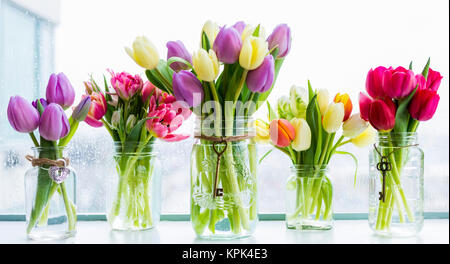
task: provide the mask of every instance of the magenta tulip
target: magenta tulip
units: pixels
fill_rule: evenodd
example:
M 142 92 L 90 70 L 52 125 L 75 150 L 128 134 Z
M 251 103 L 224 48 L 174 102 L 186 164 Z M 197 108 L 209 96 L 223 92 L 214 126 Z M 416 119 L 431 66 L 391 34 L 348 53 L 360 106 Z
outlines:
M 388 69 L 382 66 L 380 66 L 374 69 L 370 69 L 367 75 L 366 80 L 366 90 L 368 93 L 372 98 L 381 98 L 385 97 L 382 84 L 383 76 L 384 72 L 387 70 L 392 70 L 392 66 Z
M 440 98 L 436 91 L 428 89 L 423 89 L 417 91 L 414 95 L 408 109 L 411 117 L 419 121 L 426 121 L 432 118 L 437 108 Z
M 146 127 L 152 135 L 165 141 L 171 142 L 183 140 L 189 137 L 188 135 L 180 134 L 174 134 L 173 132 L 180 127 L 185 119 L 181 113 L 177 113 L 176 109 L 174 108 L 172 104 L 163 104 L 165 103 L 159 105 L 156 109 L 149 111 L 148 117 L 157 117 L 146 121 Z
M 239 58 L 240 51 L 242 46 L 242 42 L 241 37 L 239 33 L 235 28 L 231 27 L 225 27 L 224 25 L 218 33 L 213 45 L 213 49 L 215 52 L 219 61 L 228 64 L 232 64 L 236 62 Z
M 413 72 L 404 68 L 400 66 L 395 69 L 387 69 L 383 74 L 382 87 L 383 85 L 384 94 L 388 97 L 397 99 L 401 99 L 408 96 L 415 88 L 417 83 L 416 78 Z
M 195 75 L 188 71 L 181 71 L 173 74 L 173 89 L 175 97 L 177 100 L 186 102 L 190 107 L 195 107 L 199 105 L 203 101 L 204 95 L 203 87 L 201 83 Z
M 84 121 L 89 125 L 93 127 L 101 127 L 103 124 L 101 120 L 106 113 L 107 109 L 107 104 L 104 96 L 102 93 L 92 92 L 90 96 L 91 100 L 89 111 Z M 88 95 L 83 95 L 83 98 L 87 96 Z
M 109 70 L 110 74 L 112 75 L 111 82 L 112 87 L 114 88 L 117 94 L 122 100 L 127 101 L 136 94 L 140 93 L 143 87 L 143 82 L 139 75 L 134 76 L 128 73 L 123 72 L 116 74 L 111 70 Z
M 248 89 L 254 92 L 263 93 L 269 90 L 273 84 L 275 72 L 273 55 L 268 54 L 264 59 L 263 63 L 256 69 L 249 72 L 247 77 L 246 82 Z
M 376 99 L 370 104 L 369 117 L 369 121 L 372 126 L 376 129 L 380 131 L 389 131 L 393 129 L 395 125 L 396 106 L 392 100 L 388 98 L 384 99 L 384 100 L 380 99 Z
M 430 68 L 428 74 L 426 82 L 426 88 L 432 91 L 437 91 L 440 85 L 441 81 L 441 79 L 444 77 L 437 71 L 435 71 Z
M 23 98 L 19 96 L 14 96 L 10 98 L 7 110 L 7 116 L 10 124 L 16 131 L 24 133 L 29 133 L 33 131 L 38 127 L 40 115 L 36 108 L 33 107 L 28 101 Z
M 69 108 L 73 104 L 75 97 L 75 91 L 67 77 L 62 72 L 57 74 L 51 74 L 47 87 L 46 92 L 46 99 L 48 103 L 55 103 L 61 105 L 65 109 Z
M 359 100 L 360 116 L 363 120 L 368 121 L 369 121 L 370 104 L 373 102 L 372 98 L 361 92 L 360 92 L 359 96 Z
M 174 57 L 178 57 L 183 59 L 187 61 L 192 64 L 192 56 L 187 50 L 184 45 L 181 41 L 177 40 L 178 41 L 171 41 L 167 42 L 166 46 L 168 50 L 167 57 L 167 59 Z M 173 70 L 177 72 L 181 70 L 186 70 L 190 68 L 184 63 L 179 62 L 175 62 L 170 65 L 170 66 Z
M 39 126 L 39 132 L 42 137 L 47 140 L 51 141 L 55 141 L 66 136 L 70 130 L 70 126 L 67 118 L 62 107 L 55 103 L 50 103 L 45 109 L 42 114 Z
M 273 31 L 271 35 L 267 39 L 269 47 L 269 50 L 273 49 L 276 45 L 278 48 L 278 53 L 277 58 L 283 58 L 289 53 L 291 45 L 291 35 L 290 28 L 286 25 L 288 24 L 279 24 Z
M 239 34 L 242 34 L 246 26 L 246 23 L 243 21 L 239 21 L 235 23 L 232 27 L 237 30 Z
M 145 103 L 148 101 L 149 97 L 150 96 L 151 96 L 155 93 L 156 96 L 160 96 L 161 94 L 161 90 L 157 89 L 151 82 L 147 81 L 144 84 L 142 91 L 142 102 Z

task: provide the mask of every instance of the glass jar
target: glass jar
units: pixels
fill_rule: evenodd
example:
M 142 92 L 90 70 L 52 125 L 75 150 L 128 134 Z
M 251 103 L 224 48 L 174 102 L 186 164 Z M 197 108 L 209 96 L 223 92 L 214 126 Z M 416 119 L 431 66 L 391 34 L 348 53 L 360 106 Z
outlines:
M 328 176 L 328 165 L 315 166 L 311 165 L 293 165 L 291 168 L 291 176 L 288 178 L 286 186 L 286 225 L 288 229 L 309 230 L 330 230 L 333 226 L 333 189 L 332 184 Z
M 199 238 L 214 239 L 229 239 L 248 237 L 254 232 L 258 220 L 257 201 L 257 181 L 256 172 L 257 160 L 255 144 L 251 139 L 255 134 L 254 124 L 251 119 L 237 118 L 231 122 L 222 124 L 219 131 L 204 120 L 197 119 L 195 127 L 195 140 L 191 155 L 191 222 L 196 234 Z M 221 142 L 217 140 L 217 135 L 226 135 L 227 141 Z
M 161 190 L 160 163 L 154 150 L 154 138 L 152 138 L 148 144 L 137 142 L 132 142 L 124 143 L 115 141 L 114 165 L 110 167 L 117 168 L 109 176 L 109 181 L 107 192 L 107 218 L 110 225 L 113 230 L 145 230 L 155 227 L 160 220 Z
M 76 184 L 76 172 L 71 166 L 61 167 L 57 167 L 44 164 L 31 168 L 26 171 L 24 180 L 25 188 L 26 225 L 27 225 L 26 231 L 29 238 L 38 240 L 57 239 L 62 239 L 74 236 L 76 233 L 76 224 L 77 220 L 75 192 Z M 34 158 L 56 160 L 65 157 L 65 147 L 33 147 Z
M 423 223 L 423 207 L 424 187 L 423 189 L 424 156 L 423 151 L 418 147 L 417 140 L 417 134 L 408 132 L 402 133 L 384 133 L 378 132 L 378 141 L 374 149 L 370 152 L 369 191 L 369 224 L 371 228 L 376 234 L 392 236 L 408 236 L 415 235 L 422 229 Z

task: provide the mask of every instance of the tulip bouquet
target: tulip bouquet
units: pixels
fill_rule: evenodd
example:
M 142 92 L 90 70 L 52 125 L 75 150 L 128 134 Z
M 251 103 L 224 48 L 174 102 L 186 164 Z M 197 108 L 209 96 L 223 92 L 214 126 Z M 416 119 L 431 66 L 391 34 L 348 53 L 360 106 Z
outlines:
M 242 146 L 242 141 L 253 136 L 248 128 L 249 118 L 264 102 L 270 93 L 281 66 L 290 49 L 291 40 L 289 27 L 284 24 L 277 26 L 271 35 L 265 39 L 263 27 L 247 25 L 242 21 L 230 26 L 219 27 L 215 22 L 207 21 L 202 30 L 200 48 L 191 56 L 181 41 L 171 41 L 167 43 L 167 61 L 160 60 L 153 44 L 144 37 L 137 37 L 132 48 L 126 48 L 127 53 L 141 66 L 145 68 L 148 79 L 157 87 L 170 94 L 174 94 L 175 98 L 191 109 L 198 117 L 196 135 L 200 143 L 194 145 L 191 168 L 192 188 L 191 218 L 196 234 L 204 237 L 206 225 L 213 236 L 219 228 L 223 231 L 223 226 L 228 226 L 235 235 L 251 232 L 252 224 L 257 217 L 256 202 L 246 202 L 243 193 L 251 192 L 251 201 L 255 201 L 256 189 L 256 182 L 248 177 L 255 177 L 255 155 L 254 145 Z M 211 166 L 204 166 L 211 159 Z M 246 182 L 254 181 L 250 187 Z M 249 166 L 248 159 L 252 161 Z
M 288 192 L 296 191 L 295 206 L 289 206 L 291 201 L 287 201 L 288 209 L 286 216 L 287 225 L 291 228 L 308 229 L 315 229 L 314 220 L 329 221 L 332 216 L 332 187 L 331 182 L 327 175 L 327 167 L 333 154 L 344 154 L 352 156 L 357 164 L 357 158 L 352 154 L 338 149 L 346 144 L 351 143 L 359 147 L 363 147 L 373 142 L 375 131 L 357 114 L 351 115 L 352 109 L 352 102 L 347 94 L 337 94 L 330 104 L 328 90 L 314 91 L 308 81 L 308 90 L 295 86 L 291 87 L 289 97 L 283 96 L 278 99 L 275 111 L 268 103 L 269 115 L 269 123 L 257 119 L 257 141 L 263 143 L 270 143 L 277 149 L 288 155 L 292 162 L 294 175 L 287 183 Z M 342 135 L 335 141 L 336 135 L 342 125 Z M 319 229 L 326 229 L 329 227 L 322 227 Z
M 132 75 L 126 72 L 116 73 L 109 71 L 112 77 L 109 85 L 104 76 L 104 89 L 103 91 L 91 76 L 91 81 L 85 82 L 86 92 L 85 98 L 91 98 L 92 104 L 86 119 L 86 123 L 93 127 L 105 127 L 115 142 L 115 159 L 118 176 L 117 190 L 108 214 L 108 220 L 114 229 L 131 229 L 136 230 L 154 227 L 156 214 L 151 209 L 152 199 L 152 179 L 155 168 L 155 161 L 153 151 L 153 143 L 157 138 L 168 142 L 181 141 L 189 136 L 174 133 L 191 114 L 190 110 L 176 104 L 174 96 L 161 91 L 148 81 L 144 83 L 139 75 Z
M 11 125 L 16 131 L 29 134 L 40 156 L 35 159 L 49 159 L 53 161 L 63 158 L 62 150 L 69 142 L 77 129 L 79 122 L 83 121 L 86 117 L 91 103 L 90 98 L 85 98 L 73 109 L 71 117 L 68 119 L 64 111 L 70 107 L 73 103 L 75 98 L 75 92 L 67 77 L 63 73 L 51 74 L 46 91 L 46 99 L 42 98 L 38 99 L 30 103 L 20 96 L 14 96 L 10 98 L 7 113 L 8 119 Z M 68 223 L 68 232 L 74 232 L 76 223 L 76 208 L 74 204 L 68 196 L 64 179 L 59 180 L 52 175 L 49 164 L 43 164 L 38 166 L 37 187 L 31 213 L 27 219 L 27 233 L 29 234 L 36 226 L 41 227 L 46 226 L 49 215 L 50 201 L 54 195 L 60 195 L 63 197 Z M 34 131 L 39 128 L 40 139 L 38 141 Z
M 361 118 L 369 122 L 378 132 L 379 137 L 378 148 L 374 147 L 375 160 L 381 161 L 381 157 L 385 157 L 386 168 L 384 180 L 382 169 L 376 168 L 380 173 L 381 184 L 385 186 L 385 190 L 380 197 L 375 226 L 375 230 L 386 230 L 390 228 L 394 207 L 398 212 L 399 223 L 412 223 L 416 220 L 407 198 L 401 181 L 404 167 L 409 159 L 411 147 L 415 146 L 411 141 L 411 135 L 414 135 L 421 121 L 426 121 L 432 118 L 436 110 L 440 98 L 437 93 L 442 77 L 440 73 L 429 68 L 430 62 L 429 59 L 421 74 L 414 75 L 411 62 L 409 69 L 400 66 L 396 68 L 380 66 L 368 72 L 366 80 L 366 90 L 368 94 L 360 93 L 359 101 L 361 112 Z

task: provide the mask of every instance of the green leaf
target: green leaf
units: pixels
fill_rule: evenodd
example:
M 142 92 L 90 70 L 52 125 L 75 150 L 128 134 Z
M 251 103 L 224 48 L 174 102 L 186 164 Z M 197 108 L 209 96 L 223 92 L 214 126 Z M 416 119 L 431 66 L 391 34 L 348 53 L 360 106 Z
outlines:
M 150 82 L 158 88 L 166 92 L 169 92 L 165 86 L 159 79 L 158 75 L 156 75 L 154 74 L 154 70 L 148 70 L 148 68 L 145 72 L 147 77 Z
M 425 66 L 422 72 L 423 77 L 424 75 L 425 80 L 427 80 L 427 78 L 429 70 L 430 62 L 430 58 L 428 58 L 427 64 Z
M 262 164 L 260 163 L 274 150 L 272 149 L 271 149 L 265 153 L 261 158 L 258 163 L 258 164 Z
M 399 101 L 395 119 L 395 124 L 394 128 L 395 132 L 407 132 L 410 115 L 408 110 L 408 106 L 418 88 L 418 84 L 411 94 L 407 97 Z
M 344 155 L 348 155 L 352 157 L 355 163 L 356 169 L 355 167 L 354 183 L 354 188 L 356 184 L 357 171 L 358 169 L 358 161 L 355 155 L 349 152 L 343 151 L 336 151 L 333 153 Z
M 318 116 L 316 103 L 318 107 L 317 100 L 317 95 L 313 95 L 307 107 L 306 116 L 306 120 L 311 130 L 311 145 L 309 149 L 305 151 L 305 163 L 310 164 L 314 164 L 314 159 L 316 151 L 316 149 L 321 147 L 318 144 L 318 131 L 319 127 L 317 126 L 318 122 L 317 117 Z
M 257 37 L 259 37 L 260 29 L 260 24 L 258 24 L 258 25 L 253 32 L 252 36 Z
M 203 30 L 202 32 L 202 38 L 201 40 L 202 44 L 202 48 L 206 50 L 206 52 L 207 50 L 208 52 L 211 47 L 211 45 L 209 39 L 207 35 Z
M 270 122 L 275 119 L 278 119 L 278 117 L 275 111 L 271 106 L 269 102 L 267 102 L 268 110 L 269 122 Z
M 137 122 L 136 124 L 131 130 L 129 134 L 126 139 L 126 142 L 139 142 L 140 140 L 141 131 L 142 127 L 145 123 L 148 120 L 157 118 L 159 117 L 147 117 Z M 129 152 L 128 151 L 129 146 L 126 146 L 125 151 L 125 152 Z M 128 145 L 133 145 L 131 144 L 125 144 Z
M 315 94 L 315 93 L 312 88 L 310 81 L 309 79 L 308 82 L 308 89 L 309 101 L 311 102 Z
M 412 69 L 413 62 L 411 61 L 409 65 L 409 70 L 413 70 Z

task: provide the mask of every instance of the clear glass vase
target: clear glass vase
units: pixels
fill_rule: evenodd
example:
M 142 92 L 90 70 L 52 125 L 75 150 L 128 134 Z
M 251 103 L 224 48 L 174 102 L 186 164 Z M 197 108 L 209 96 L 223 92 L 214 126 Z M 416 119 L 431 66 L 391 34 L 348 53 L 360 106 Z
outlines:
M 252 120 L 242 118 L 223 125 L 219 131 L 213 127 L 209 127 L 204 120 L 197 119 L 195 131 L 196 139 L 194 143 L 191 155 L 191 222 L 197 236 L 206 239 L 230 239 L 248 237 L 254 232 L 258 220 L 257 209 L 257 181 L 256 172 L 257 160 L 255 145 L 251 139 L 255 132 Z M 224 142 L 212 141 L 210 137 L 216 137 L 223 135 L 234 140 Z M 239 141 L 239 137 L 245 137 Z
M 146 144 L 139 142 L 132 142 L 124 143 L 115 141 L 114 166 L 117 169 L 110 175 L 107 194 L 107 218 L 110 225 L 113 230 L 144 230 L 152 228 L 156 226 L 160 219 L 161 190 L 160 163 L 154 150 L 154 140 Z
M 421 231 L 423 224 L 423 208 L 424 186 L 423 188 L 424 156 L 423 151 L 417 146 L 417 134 L 408 132 L 402 133 L 389 133 L 378 133 L 378 141 L 374 149 L 370 152 L 369 191 L 369 224 L 371 228 L 376 234 L 390 236 L 413 236 Z
M 293 165 L 291 168 L 291 176 L 288 178 L 286 186 L 286 225 L 288 229 L 307 230 L 330 230 L 333 226 L 333 188 L 328 173 L 328 165 L 317 166 L 309 165 Z
M 47 165 L 40 165 L 27 170 L 25 174 L 25 195 L 26 217 L 26 231 L 29 238 L 38 240 L 57 239 L 62 239 L 74 236 L 76 233 L 76 224 L 77 220 L 75 192 L 76 184 L 76 171 L 71 167 L 60 168 Z M 57 160 L 65 157 L 65 147 L 33 147 L 34 158 Z

